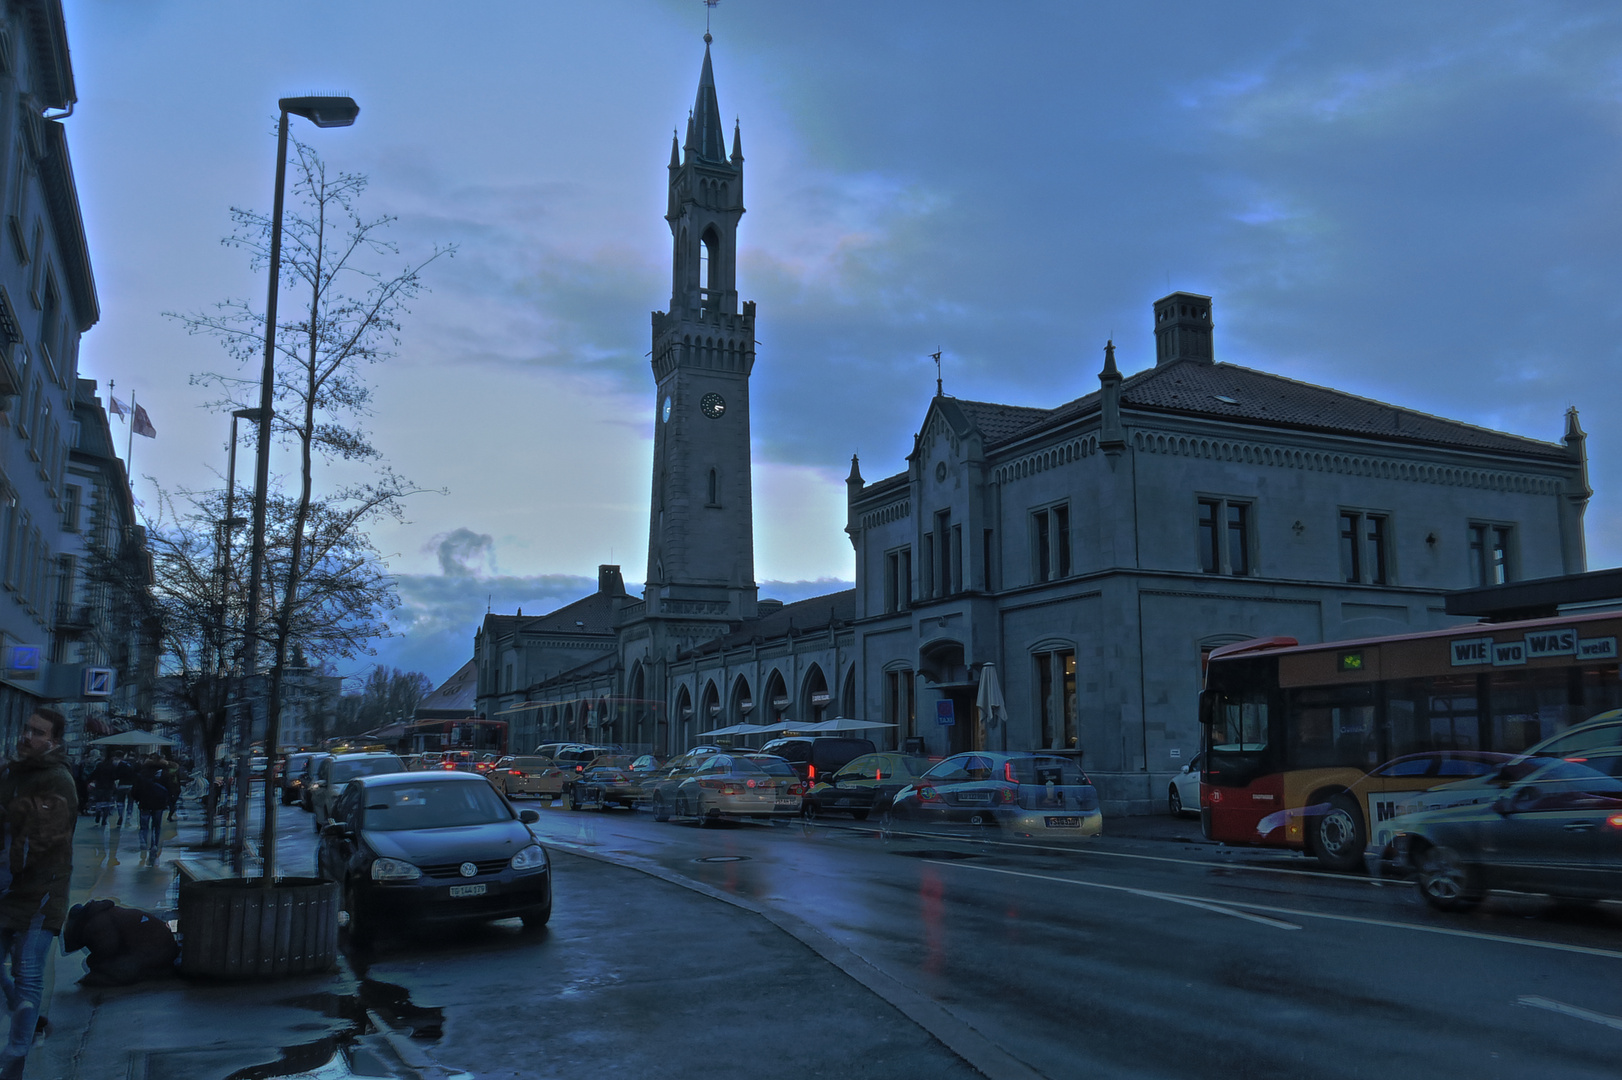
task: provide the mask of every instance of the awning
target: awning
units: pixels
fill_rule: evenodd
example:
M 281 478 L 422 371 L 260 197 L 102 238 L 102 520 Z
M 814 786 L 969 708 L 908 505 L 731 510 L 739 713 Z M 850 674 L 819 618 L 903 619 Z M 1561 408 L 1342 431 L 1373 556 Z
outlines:
M 770 729 L 765 726 L 740 723 L 713 730 L 698 733 L 705 736 L 713 736 L 743 734 L 756 734 Z
M 93 740 L 89 745 L 110 747 L 131 746 L 175 746 L 175 740 L 153 733 L 133 730 Z
M 816 732 L 826 732 L 849 731 L 883 728 L 893 728 L 898 725 L 843 717 L 817 723 L 798 725 L 794 730 Z

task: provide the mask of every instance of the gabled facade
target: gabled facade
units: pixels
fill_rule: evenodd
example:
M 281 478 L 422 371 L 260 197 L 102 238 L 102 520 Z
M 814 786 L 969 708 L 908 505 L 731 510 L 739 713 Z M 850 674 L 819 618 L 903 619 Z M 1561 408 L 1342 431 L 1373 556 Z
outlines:
M 973 748 L 1051 748 L 1079 753 L 1113 806 L 1146 809 L 1199 744 L 1195 708 L 1204 655 L 1217 645 L 1269 634 L 1318 641 L 1447 625 L 1441 593 L 1474 584 L 1584 570 L 1582 519 L 1588 498 L 1584 434 L 1571 410 L 1562 442 L 1550 443 L 1494 432 L 1214 360 L 1210 298 L 1178 292 L 1155 303 L 1156 365 L 1124 378 L 1108 345 L 1098 391 L 1048 410 L 935 397 L 926 411 L 906 472 L 866 485 L 853 461 L 847 526 L 856 554 L 856 620 L 863 672 L 861 708 L 942 752 Z M 987 664 L 997 668 L 1012 719 L 989 729 L 974 715 L 974 694 Z M 950 702 L 956 724 L 936 725 L 937 702 Z

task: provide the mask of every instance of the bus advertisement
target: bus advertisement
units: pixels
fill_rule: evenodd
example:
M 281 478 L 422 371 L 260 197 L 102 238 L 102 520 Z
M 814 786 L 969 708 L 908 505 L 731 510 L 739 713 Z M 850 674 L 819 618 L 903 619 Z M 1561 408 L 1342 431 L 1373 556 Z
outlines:
M 1444 804 L 1428 793 L 1452 783 L 1457 802 L 1499 795 L 1483 785 L 1472 794 L 1469 778 L 1494 776 L 1502 763 L 1575 724 L 1622 705 L 1618 663 L 1622 613 L 1609 612 L 1515 622 L 1477 623 L 1415 634 L 1309 645 L 1286 638 L 1256 639 L 1212 651 L 1199 707 L 1205 737 L 1200 806 L 1206 838 L 1232 844 L 1277 846 L 1307 851 L 1334 869 L 1362 867 L 1366 850 L 1388 838 L 1390 820 L 1405 813 Z

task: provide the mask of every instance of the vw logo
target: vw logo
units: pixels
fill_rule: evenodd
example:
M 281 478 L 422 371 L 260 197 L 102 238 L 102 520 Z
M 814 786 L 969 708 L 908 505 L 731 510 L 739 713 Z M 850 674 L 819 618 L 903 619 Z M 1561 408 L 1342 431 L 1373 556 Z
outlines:
M 478 871 L 476 865 L 470 861 L 464 862 L 460 865 L 459 870 L 460 875 L 464 877 L 471 877 L 476 875 Z

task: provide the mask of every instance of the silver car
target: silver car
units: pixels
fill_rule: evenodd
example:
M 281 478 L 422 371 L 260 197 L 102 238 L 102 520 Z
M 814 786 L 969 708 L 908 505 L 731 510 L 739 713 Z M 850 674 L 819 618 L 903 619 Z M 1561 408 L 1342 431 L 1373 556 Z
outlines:
M 314 830 L 318 835 L 331 820 L 331 807 L 350 780 L 360 777 L 408 771 L 399 756 L 389 753 L 352 753 L 336 755 L 323 759 L 318 766 L 317 781 L 311 794 L 311 808 L 314 820 Z

